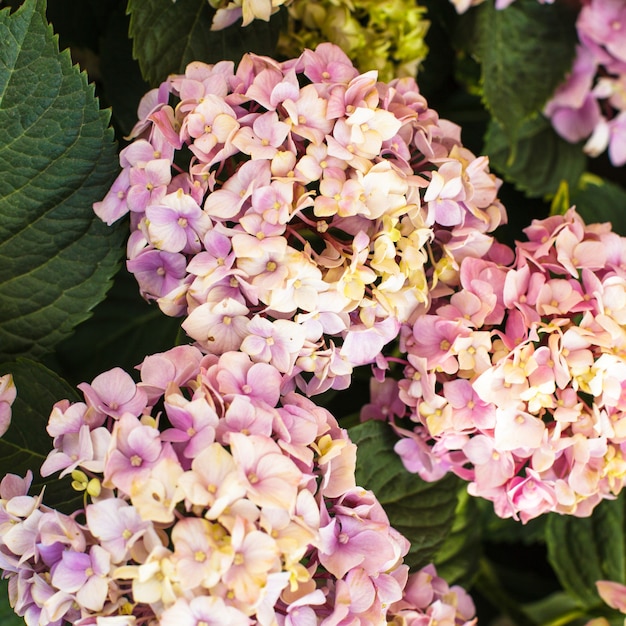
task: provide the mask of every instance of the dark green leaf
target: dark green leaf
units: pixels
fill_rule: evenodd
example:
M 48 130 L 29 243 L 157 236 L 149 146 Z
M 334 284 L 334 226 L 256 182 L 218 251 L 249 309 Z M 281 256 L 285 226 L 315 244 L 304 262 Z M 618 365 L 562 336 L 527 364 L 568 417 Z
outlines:
M 625 517 L 624 507 L 625 501 L 624 496 L 612 501 L 605 500 L 595 508 L 592 516 L 584 518 L 562 515 L 550 515 L 546 529 L 546 538 L 549 560 L 564 589 L 580 602 L 583 607 L 592 607 L 601 603 L 594 583 L 599 580 L 610 580 L 622 583 L 626 582 L 624 521 Z
M 539 115 L 521 124 L 515 145 L 513 145 L 502 128 L 494 121 L 490 123 L 485 139 L 485 152 L 489 156 L 492 168 L 530 197 L 537 197 L 555 195 L 562 180 L 572 186 L 576 185 L 585 168 L 587 160 L 580 144 L 571 144 L 558 136 L 547 119 Z
M 155 303 L 149 304 L 140 297 L 138 287 L 134 278 L 123 269 L 117 276 L 107 299 L 96 308 L 92 318 L 77 328 L 75 334 L 58 347 L 57 356 L 65 377 L 73 382 L 91 381 L 97 375 L 116 366 L 121 367 L 130 373 L 136 365 L 142 362 L 146 355 L 170 349 L 176 344 L 180 329 L 181 318 L 173 318 L 165 316 Z
M 575 599 L 567 593 L 562 592 L 556 592 L 539 601 L 524 605 L 523 608 L 524 613 L 532 619 L 535 624 L 544 625 L 544 624 L 557 626 L 561 624 L 573 625 L 575 619 L 582 619 L 581 624 L 586 623 L 592 616 L 585 613 Z M 621 625 L 623 626 L 623 615 Z
M 350 437 L 358 445 L 356 477 L 357 484 L 374 492 L 386 511 L 392 526 L 406 537 L 412 544 L 405 561 L 413 570 L 430 563 L 438 548 L 442 545 L 452 526 L 457 499 L 458 479 L 451 475 L 433 483 L 427 483 L 418 476 L 407 471 L 393 449 L 396 438 L 388 424 L 377 421 L 369 421 L 349 429 Z
M 210 37 L 210 27 L 213 13 L 206 0 L 178 0 L 175 4 L 170 0 L 129 0 L 127 11 L 131 16 L 129 33 L 133 40 L 133 54 L 139 62 L 145 80 L 155 85 L 161 82 L 171 73 L 181 72 L 189 61 L 202 60 Z
M 580 180 L 578 185 L 570 189 L 570 203 L 576 206 L 577 211 L 587 223 L 606 222 L 611 222 L 613 230 L 622 236 L 626 236 L 626 189 L 611 182 L 590 174 L 584 174 Z
M 24 359 L 20 359 L 14 362 L 0 364 L 0 373 L 12 373 L 17 392 L 17 396 L 12 408 L 12 418 L 10 428 L 0 440 L 0 476 L 10 473 L 24 476 L 29 469 L 33 472 L 32 494 L 38 493 L 45 484 L 45 492 L 44 501 L 46 505 L 63 510 L 73 511 L 80 507 L 80 497 L 72 490 L 68 479 L 61 480 L 55 475 L 44 479 L 39 474 L 39 468 L 52 448 L 52 440 L 46 431 L 49 416 L 54 404 L 64 399 L 76 402 L 80 399 L 76 391 L 54 373 L 40 364 Z
M 470 587 L 478 571 L 480 559 L 482 555 L 482 532 L 480 516 L 476 498 L 470 496 L 464 484 L 458 493 L 458 502 L 454 516 L 453 524 L 443 543 L 434 556 L 433 561 L 436 566 L 438 575 L 442 577 L 450 584 L 459 584 L 466 588 Z
M 505 10 L 496 10 L 493 0 L 481 5 L 478 20 L 478 51 L 482 64 L 482 78 L 484 98 L 495 119 L 499 122 L 507 135 L 514 138 L 523 121 L 536 111 L 540 110 L 570 69 L 574 56 L 577 39 L 575 25 L 575 14 L 565 3 L 541 4 L 534 0 L 517 0 Z
M 132 43 L 127 36 L 129 25 L 128 16 L 121 10 L 111 15 L 105 32 L 100 42 L 100 67 L 102 83 L 105 91 L 105 96 L 112 109 L 113 120 L 117 123 L 123 135 L 128 135 L 137 121 L 137 108 L 141 98 L 149 90 L 149 85 L 143 80 L 138 63 L 132 56 Z
M 245 52 L 269 55 L 274 55 L 279 31 L 283 24 L 283 17 L 281 13 L 273 16 L 269 23 L 257 20 L 243 29 L 240 21 L 222 31 L 210 31 L 214 13 L 206 0 L 177 0 L 176 4 L 169 0 L 128 0 L 128 11 L 131 16 L 130 33 L 133 40 L 133 54 L 138 59 L 144 79 L 155 85 L 164 80 L 169 74 L 183 72 L 187 64 L 193 61 L 213 63 L 223 60 L 238 62 Z
M 103 299 L 121 254 L 122 232 L 106 227 L 93 213 L 91 204 L 105 195 L 117 171 L 117 159 L 111 130 L 107 129 L 108 114 L 101 111 L 85 76 L 72 66 L 68 52 L 59 53 L 56 40 L 45 18 L 45 1 L 29 0 L 12 16 L 7 9 L 0 14 L 0 58 L 0 169 L 3 175 L 0 181 L 0 352 L 5 358 L 20 355 L 36 357 L 48 351 L 71 332 L 74 326 L 88 317 L 92 308 Z

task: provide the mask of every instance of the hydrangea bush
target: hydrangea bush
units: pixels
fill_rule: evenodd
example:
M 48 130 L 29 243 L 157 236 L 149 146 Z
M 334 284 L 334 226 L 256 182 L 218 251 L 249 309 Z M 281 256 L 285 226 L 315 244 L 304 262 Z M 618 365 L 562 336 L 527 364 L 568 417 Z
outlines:
M 611 626 L 624 623 L 626 512 L 624 508 L 624 238 L 626 232 L 622 134 L 625 0 L 317 2 L 254 0 L 83 0 L 7 0 L 1 10 L 0 101 L 0 351 L 0 594 L 0 621 L 8 626 L 210 626 L 459 626 L 516 624 L 522 626 Z

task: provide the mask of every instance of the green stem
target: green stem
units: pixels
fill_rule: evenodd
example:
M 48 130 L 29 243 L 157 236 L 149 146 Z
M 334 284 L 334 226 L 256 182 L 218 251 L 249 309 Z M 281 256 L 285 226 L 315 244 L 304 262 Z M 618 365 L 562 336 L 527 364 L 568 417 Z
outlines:
M 574 620 L 582 617 L 586 617 L 586 613 L 581 610 L 573 610 L 555 618 L 546 624 L 544 626 L 565 626 L 570 623 Z

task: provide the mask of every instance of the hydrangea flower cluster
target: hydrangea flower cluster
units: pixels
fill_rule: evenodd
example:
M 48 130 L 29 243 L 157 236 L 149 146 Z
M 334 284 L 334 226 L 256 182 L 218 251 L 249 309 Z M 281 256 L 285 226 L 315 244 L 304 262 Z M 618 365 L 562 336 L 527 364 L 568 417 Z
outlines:
M 212 30 L 221 30 L 235 23 L 237 20 L 242 19 L 242 26 L 247 26 L 253 21 L 257 19 L 268 22 L 270 17 L 279 10 L 282 5 L 287 5 L 293 0 L 208 0 L 209 5 L 215 9 L 217 9 L 211 25 Z
M 579 42 L 573 67 L 565 83 L 557 89 L 552 99 L 547 103 L 544 113 L 551 121 L 555 129 L 563 138 L 572 143 L 587 140 L 583 150 L 591 156 L 597 156 L 608 149 L 608 156 L 612 164 L 617 167 L 626 164 L 626 4 L 621 0 L 591 0 L 583 5 L 577 20 Z
M 29 626 L 70 623 L 80 626 L 109 626 L 202 624 L 219 626 L 288 626 L 345 624 L 387 624 L 392 606 L 402 624 L 431 623 L 429 614 L 441 624 L 472 624 L 473 603 L 460 589 L 449 589 L 432 568 L 415 574 L 408 583 L 408 567 L 401 562 L 410 545 L 392 526 L 374 494 L 354 484 L 355 446 L 329 413 L 296 393 L 280 394 L 282 375 L 268 363 L 253 363 L 245 353 L 227 352 L 220 356 L 205 355 L 190 345 L 145 358 L 139 384 L 118 367 L 80 385 L 84 402 L 60 401 L 52 410 L 47 429 L 55 445 L 42 466 L 42 475 L 71 475 L 73 488 L 84 493 L 84 508 L 69 515 L 45 507 L 41 495 L 27 495 L 32 477 L 7 475 L 0 484 L 0 566 L 9 578 L 10 603 Z
M 407 468 L 432 481 L 450 470 L 469 481 L 469 493 L 493 501 L 497 515 L 526 521 L 548 511 L 587 516 L 601 499 L 619 494 L 626 478 L 626 239 L 612 232 L 609 224 L 586 225 L 572 208 L 567 214 L 534 221 L 525 231 L 529 241 L 516 244 L 515 251 L 496 245 L 485 259 L 466 258 L 461 264 L 459 288 L 434 302 L 431 311 L 403 328 L 401 346 L 406 355 L 403 379 L 396 384 L 391 378 L 376 386 L 373 404 L 365 409 L 362 418 L 391 419 L 402 438 L 395 447 Z
M 403 0 L 381 3 L 374 0 L 325 0 L 313 3 L 302 0 L 295 0 L 289 7 L 288 29 L 280 35 L 278 49 L 285 56 L 295 55 L 305 48 L 315 48 L 319 43 L 327 41 L 338 45 L 362 71 L 377 70 L 381 80 L 387 81 L 397 77 L 416 76 L 420 64 L 426 57 L 428 50 L 424 40 L 430 24 L 426 17 L 426 9 L 412 1 Z
M 498 180 L 489 173 L 487 157 L 476 157 L 460 143 L 460 129 L 431 110 L 410 77 L 382 84 L 374 71 L 360 75 L 344 52 L 332 44 L 320 44 L 315 51 L 306 50 L 299 58 L 280 63 L 265 57 L 245 55 L 235 72 L 232 62 L 189 64 L 184 75 L 174 75 L 142 99 L 133 142 L 120 153 L 122 171 L 104 200 L 93 205 L 97 214 L 109 224 L 131 211 L 131 233 L 128 245 L 128 269 L 135 275 L 145 298 L 156 300 L 166 314 L 187 316 L 181 326 L 206 351 L 217 355 L 239 349 L 256 362 L 273 364 L 307 395 L 349 386 L 353 366 L 374 362 L 385 344 L 396 338 L 401 324 L 430 302 L 431 290 L 454 280 L 461 258 L 482 255 L 493 243 L 488 233 L 505 220 L 504 208 L 497 198 Z

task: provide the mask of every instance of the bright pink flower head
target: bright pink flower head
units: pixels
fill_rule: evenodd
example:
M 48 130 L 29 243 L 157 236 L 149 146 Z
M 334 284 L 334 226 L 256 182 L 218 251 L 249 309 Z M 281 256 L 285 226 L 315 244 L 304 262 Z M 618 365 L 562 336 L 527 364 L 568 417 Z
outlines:
M 626 384 L 626 359 L 614 349 L 626 345 L 623 311 L 626 304 L 626 285 L 622 257 L 615 246 L 626 241 L 610 231 L 610 225 L 586 225 L 572 208 L 566 214 L 535 221 L 525 230 L 529 240 L 516 243 L 514 261 L 505 263 L 468 257 L 461 262 L 459 287 L 434 301 L 430 310 L 403 328 L 401 346 L 407 353 L 403 379 L 398 382 L 399 397 L 407 410 L 388 412 L 388 418 L 402 439 L 394 446 L 407 469 L 433 481 L 449 470 L 469 481 L 469 493 L 492 500 L 497 514 L 526 521 L 549 511 L 586 516 L 600 500 L 618 495 L 626 480 L 626 467 L 620 462 L 626 434 L 624 391 Z M 381 417 L 368 408 L 361 419 Z M 416 425 L 410 431 L 402 418 L 407 418 Z

